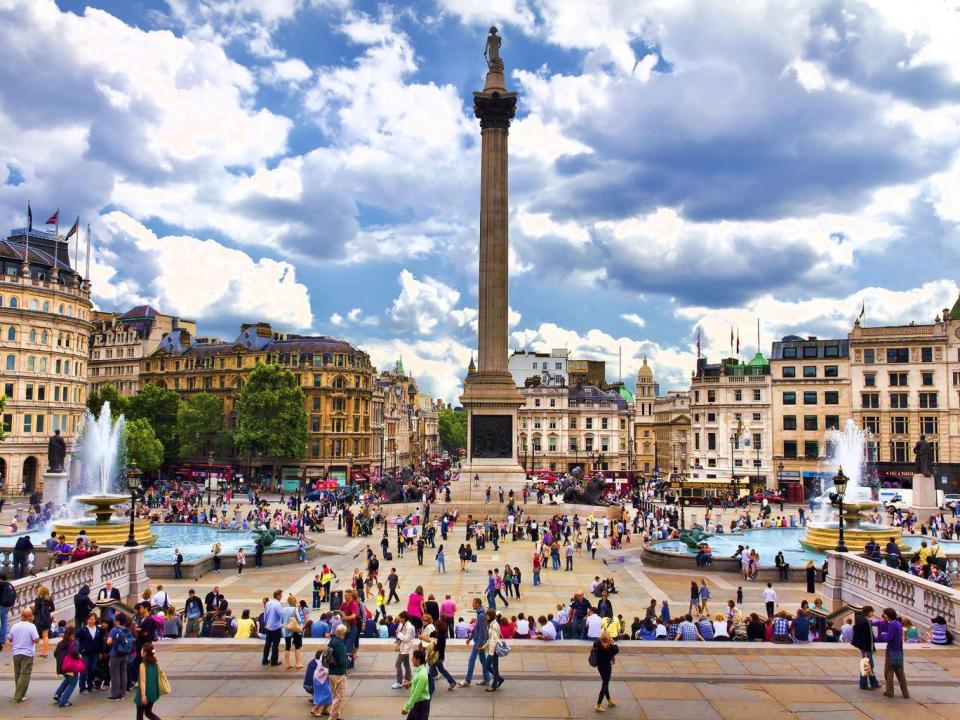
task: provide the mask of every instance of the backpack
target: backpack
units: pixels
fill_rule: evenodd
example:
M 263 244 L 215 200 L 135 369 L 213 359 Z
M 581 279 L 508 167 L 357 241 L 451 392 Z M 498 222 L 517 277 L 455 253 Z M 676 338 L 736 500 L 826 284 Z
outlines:
M 595 643 L 591 650 L 588 658 L 588 662 L 590 666 L 596 668 L 598 665 L 598 659 L 597 646 Z
M 328 646 L 322 653 L 320 658 L 320 662 L 322 666 L 329 669 L 333 661 L 333 653 L 332 649 Z
M 132 634 L 127 628 L 121 628 L 119 633 L 115 637 L 113 643 L 117 655 L 124 656 L 131 654 L 135 648 L 135 642 Z
M 11 582 L 4 582 L 2 590 L 0 590 L 0 606 L 11 608 L 15 605 L 17 598 L 16 591 Z

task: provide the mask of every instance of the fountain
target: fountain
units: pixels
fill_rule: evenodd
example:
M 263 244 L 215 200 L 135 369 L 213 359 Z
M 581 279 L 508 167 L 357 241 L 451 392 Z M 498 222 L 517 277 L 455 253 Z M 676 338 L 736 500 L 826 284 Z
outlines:
M 903 542 L 899 528 L 869 521 L 866 515 L 882 507 L 882 503 L 875 499 L 872 488 L 864 482 L 866 433 L 850 418 L 842 431 L 828 430 L 826 436 L 833 449 L 825 467 L 834 475 L 842 469 L 849 478 L 843 500 L 843 522 L 845 542 L 853 552 L 861 552 L 867 541 L 874 540 L 882 546 L 891 538 L 895 538 L 904 550 L 907 546 Z M 840 518 L 830 497 L 837 490 L 830 486 L 817 500 L 817 509 L 808 524 L 806 536 L 800 540 L 801 544 L 810 549 L 821 551 L 836 549 L 838 543 Z
M 122 414 L 114 423 L 109 403 L 104 403 L 98 419 L 88 410 L 85 414 L 82 430 L 74 454 L 80 461 L 80 472 L 71 489 L 70 502 L 65 509 L 65 514 L 92 512 L 94 517 L 64 517 L 54 522 L 53 529 L 57 534 L 63 534 L 72 542 L 82 531 L 90 539 L 94 539 L 102 546 L 123 544 L 129 537 L 129 520 L 125 518 L 113 519 L 114 507 L 127 501 L 128 495 L 112 493 L 125 466 L 125 454 L 123 450 L 123 430 L 125 422 Z M 149 520 L 137 518 L 134 523 L 134 538 L 140 544 L 151 545 L 155 538 L 151 532 Z M 93 507 L 92 511 L 83 509 L 79 506 Z

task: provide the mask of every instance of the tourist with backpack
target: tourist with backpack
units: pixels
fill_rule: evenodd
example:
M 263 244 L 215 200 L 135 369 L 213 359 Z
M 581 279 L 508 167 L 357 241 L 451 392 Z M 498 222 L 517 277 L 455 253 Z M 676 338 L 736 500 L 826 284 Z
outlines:
M 114 619 L 114 627 L 107 637 L 106 644 L 110 648 L 109 657 L 110 679 L 110 694 L 107 700 L 121 700 L 126 692 L 128 684 L 128 658 L 136 649 L 135 638 L 129 628 L 129 620 L 123 612 L 117 612 Z
M 334 636 L 329 643 L 330 657 L 328 668 L 333 701 L 330 708 L 329 720 L 340 720 L 340 713 L 346 696 L 347 682 L 348 658 L 345 640 L 347 629 L 346 624 L 342 624 L 337 627 Z

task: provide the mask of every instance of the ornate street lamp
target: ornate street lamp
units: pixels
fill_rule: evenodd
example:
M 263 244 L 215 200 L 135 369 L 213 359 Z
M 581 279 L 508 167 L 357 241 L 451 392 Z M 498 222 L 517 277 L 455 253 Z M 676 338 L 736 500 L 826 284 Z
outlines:
M 844 541 L 844 530 L 845 524 L 843 503 L 846 488 L 849 478 L 843 474 L 842 467 L 838 467 L 838 471 L 833 480 L 839 507 L 838 528 L 839 526 L 838 544 L 835 551 L 842 552 L 848 551 Z
M 136 493 L 141 489 L 142 474 L 136 464 L 132 463 L 126 472 L 126 479 L 131 498 L 129 530 L 128 538 L 124 545 L 127 547 L 137 547 L 138 543 L 135 538 L 134 533 L 136 502 Z

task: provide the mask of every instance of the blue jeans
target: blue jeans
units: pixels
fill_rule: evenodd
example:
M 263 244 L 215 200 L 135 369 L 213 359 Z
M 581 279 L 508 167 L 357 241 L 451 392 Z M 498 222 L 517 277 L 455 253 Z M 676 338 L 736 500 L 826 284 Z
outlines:
M 475 664 L 478 658 L 482 669 L 483 680 L 489 682 L 490 678 L 490 673 L 488 665 L 488 659 L 485 652 L 478 652 L 476 645 L 472 645 L 469 657 L 467 671 L 465 678 L 466 683 L 472 682 L 474 672 Z
M 873 652 L 862 652 L 860 657 L 869 659 L 870 669 L 870 673 L 868 676 L 860 675 L 859 680 L 859 685 L 860 689 L 867 689 L 869 682 L 869 687 L 878 688 L 880 685 L 875 675 Z
M 99 658 L 98 654 L 87 654 L 83 655 L 83 659 L 86 666 L 86 670 L 80 674 L 80 690 L 92 691 L 94 687 Z
M 572 639 L 585 639 L 586 627 L 584 618 L 575 617 L 573 620 Z
M 503 679 L 499 672 L 499 658 L 494 651 L 488 657 L 488 668 L 493 679 L 493 687 L 498 687 L 503 681 Z
M 539 586 L 540 584 L 540 572 L 538 571 L 534 571 L 533 574 L 533 585 L 535 586 Z
M 486 593 L 488 609 L 496 610 L 496 591 L 489 591 Z
M 8 622 L 9 612 L 10 608 L 4 606 L 0 606 L 0 642 L 7 643 Z
M 78 673 L 72 673 L 70 674 L 65 674 L 62 681 L 54 695 L 54 700 L 58 701 L 60 707 L 66 706 L 72 693 L 76 687 L 79 679 Z
M 438 674 L 441 676 L 451 685 L 456 685 L 455 681 L 446 668 L 445 668 L 443 660 L 440 660 L 430 668 L 430 677 L 435 678 Z
M 438 572 L 445 572 L 445 557 L 441 556 L 437 558 L 437 566 Z

